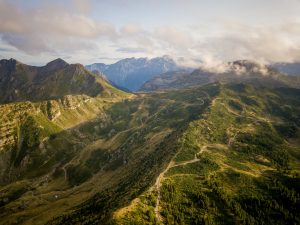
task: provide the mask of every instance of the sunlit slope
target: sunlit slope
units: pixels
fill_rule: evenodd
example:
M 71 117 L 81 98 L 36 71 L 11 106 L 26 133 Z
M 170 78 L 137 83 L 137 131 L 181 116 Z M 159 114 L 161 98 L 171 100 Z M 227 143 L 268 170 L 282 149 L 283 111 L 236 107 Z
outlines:
M 300 220 L 298 212 L 299 208 L 300 140 L 299 127 L 300 123 L 299 90 L 284 88 L 274 90 L 257 88 L 241 84 L 222 86 L 219 95 L 212 99 L 212 103 L 200 119 L 191 122 L 187 128 L 178 139 L 178 146 L 176 154 L 158 177 L 154 185 L 130 203 L 127 207 L 115 211 L 114 219 L 117 224 L 298 224 Z
M 8 60 L 0 60 L 0 103 L 7 103 L 27 101 L 34 101 L 53 100 L 61 98 L 67 95 L 85 95 L 91 97 L 95 97 L 107 93 L 116 94 L 113 92 L 120 92 L 120 91 L 112 87 L 104 78 L 99 75 L 94 74 L 85 69 L 83 65 L 79 64 L 69 64 L 59 58 L 50 62 L 44 66 L 39 67 L 27 65 L 12 59 Z
M 1 113 L 9 118 L 20 114 L 21 119 L 15 119 L 17 128 L 13 136 L 16 144 L 1 150 L 1 167 L 2 177 L 0 193 L 1 224 L 175 224 L 209 223 L 222 224 L 265 224 L 299 223 L 297 212 L 299 208 L 299 164 L 300 154 L 299 127 L 300 123 L 299 90 L 289 88 L 269 89 L 240 84 L 232 85 L 211 84 L 206 86 L 157 93 L 132 95 L 114 92 L 101 97 L 77 96 L 67 96 L 63 99 L 32 103 L 28 102 L 4 105 Z M 15 113 L 6 115 L 9 111 Z
M 20 128 L 21 137 L 27 135 L 30 142 L 21 142 L 21 147 L 16 147 L 2 152 L 13 152 L 16 148 L 19 156 L 20 150 L 26 149 L 24 157 L 12 157 L 13 161 L 6 168 L 13 169 L 17 175 L 7 178 L 6 174 L 2 176 L 7 184 L 1 187 L 1 214 L 3 223 L 44 224 L 48 221 L 52 223 L 64 223 L 73 219 L 94 222 L 101 221 L 105 222 L 109 221 L 114 210 L 127 204 L 134 198 L 151 186 L 156 177 L 177 151 L 177 139 L 184 130 L 189 121 L 199 117 L 204 109 L 210 104 L 210 96 L 218 94 L 218 85 L 212 85 L 207 91 L 203 88 L 173 92 L 134 96 L 126 94 L 119 97 L 101 97 L 93 98 L 83 97 L 78 103 L 78 108 L 61 109 L 61 100 L 48 107 L 49 101 L 36 104 L 31 107 L 38 107 L 41 111 L 36 115 L 29 115 Z M 43 134 L 41 124 L 45 127 L 49 125 L 51 133 Z M 100 203 L 99 209 L 95 211 L 92 205 Z M 78 121 L 77 125 L 70 126 L 70 121 Z M 80 117 L 86 114 L 85 123 Z M 52 117 L 48 118 L 48 111 Z M 104 200 L 104 209 L 101 205 Z M 60 114 L 55 108 L 60 109 Z M 9 158 L 10 154 L 5 155 Z

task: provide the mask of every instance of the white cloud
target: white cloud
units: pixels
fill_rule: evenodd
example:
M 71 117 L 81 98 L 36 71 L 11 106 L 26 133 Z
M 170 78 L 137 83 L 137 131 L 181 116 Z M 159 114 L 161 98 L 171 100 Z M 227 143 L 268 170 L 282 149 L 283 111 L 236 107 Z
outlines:
M 194 42 L 190 33 L 183 31 L 180 30 L 174 27 L 168 26 L 163 26 L 155 29 L 153 35 L 160 41 L 162 41 L 169 46 L 173 48 L 177 48 L 186 49 L 190 44 Z
M 223 20 L 216 20 L 211 24 L 204 26 L 196 25 L 197 21 L 189 26 L 175 25 L 161 25 L 142 27 L 137 22 L 115 25 L 110 23 L 96 20 L 89 15 L 91 8 L 91 2 L 87 0 L 71 0 L 76 11 L 60 7 L 45 5 L 38 8 L 24 8 L 5 0 L 0 0 L 0 46 L 1 55 L 6 55 L 10 53 L 13 58 L 17 49 L 22 58 L 26 52 L 28 56 L 41 55 L 54 56 L 59 55 L 72 56 L 72 61 L 87 62 L 100 57 L 113 58 L 137 57 L 169 55 L 178 60 L 180 64 L 191 66 L 202 66 L 208 69 L 213 68 L 221 71 L 226 69 L 223 62 L 241 59 L 246 59 L 269 63 L 270 62 L 288 62 L 300 60 L 300 22 L 299 17 L 291 18 L 276 24 L 249 25 L 235 20 Z M 1 52 L 1 47 L 8 46 L 15 50 L 10 52 Z M 210 25 L 214 26 L 213 30 Z
M 134 24 L 127 24 L 123 26 L 123 28 L 122 26 L 120 30 L 122 34 L 127 35 L 137 35 L 143 32 L 144 32 L 138 25 Z
M 91 8 L 91 4 L 89 0 L 72 0 L 73 4 L 78 12 L 82 13 L 83 14 L 88 14 L 90 12 Z
M 81 50 L 87 47 L 90 49 L 96 40 L 103 38 L 107 38 L 111 39 L 115 38 L 117 34 L 113 25 L 106 23 L 93 20 L 83 15 L 68 12 L 60 8 L 45 8 L 38 10 L 32 10 L 28 11 L 22 10 L 16 6 L 1 0 L 0 5 L 0 32 L 2 35 L 2 40 L 20 50 L 30 54 L 36 54 L 47 51 L 52 52 L 66 51 L 67 54 L 77 50 Z
M 224 60 L 249 59 L 266 63 L 282 61 L 285 62 L 300 60 L 300 29 L 297 29 L 296 23 L 300 28 L 300 23 L 295 22 L 293 23 L 285 23 L 274 26 L 257 26 L 255 27 L 242 24 L 236 25 L 231 30 L 220 33 L 219 35 L 208 38 L 203 42 L 199 44 L 198 48 L 208 52 L 216 58 L 220 58 Z

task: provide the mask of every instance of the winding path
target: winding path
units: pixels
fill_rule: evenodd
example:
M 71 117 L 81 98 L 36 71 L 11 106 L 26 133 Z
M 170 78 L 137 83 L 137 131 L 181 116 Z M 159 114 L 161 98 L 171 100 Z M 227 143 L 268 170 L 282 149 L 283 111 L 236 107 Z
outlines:
M 157 197 L 155 209 L 155 214 L 158 222 L 161 223 L 162 223 L 163 219 L 161 215 L 160 214 L 160 209 L 159 211 L 160 206 L 161 194 L 160 188 L 161 190 L 162 181 L 165 173 L 170 169 L 176 167 L 183 166 L 194 163 L 200 161 L 200 159 L 196 156 L 201 154 L 205 151 L 206 151 L 208 146 L 207 145 L 203 145 L 198 153 L 195 154 L 194 159 L 181 162 L 177 164 L 174 163 L 174 161 L 171 161 L 165 170 L 161 173 L 160 174 L 156 180 L 155 185 L 157 192 Z
M 201 154 L 205 151 L 207 150 L 207 145 L 203 145 L 200 150 L 199 152 L 194 155 L 194 159 L 189 160 L 178 163 L 176 164 L 172 159 L 171 161 L 168 165 L 166 169 L 161 173 L 159 175 L 157 178 L 154 186 L 155 186 L 157 192 L 157 196 L 155 210 L 154 208 L 156 218 L 159 224 L 163 223 L 163 218 L 160 213 L 160 207 L 161 195 L 161 191 L 162 181 L 164 177 L 164 174 L 170 169 L 174 167 L 184 166 L 190 164 L 198 162 L 200 160 L 197 156 Z M 196 99 L 201 101 L 201 105 L 202 105 L 206 102 L 201 98 Z M 210 99 L 209 94 L 203 91 L 205 94 L 207 99 Z M 183 147 L 183 142 L 181 148 L 182 149 Z M 173 157 L 175 158 L 177 154 Z

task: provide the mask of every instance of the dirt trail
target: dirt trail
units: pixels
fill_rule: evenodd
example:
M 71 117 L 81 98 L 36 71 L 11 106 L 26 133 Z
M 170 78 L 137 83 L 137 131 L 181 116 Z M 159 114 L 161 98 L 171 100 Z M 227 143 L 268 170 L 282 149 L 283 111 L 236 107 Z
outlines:
M 197 156 L 201 154 L 205 151 L 206 151 L 208 146 L 207 145 L 203 145 L 205 146 L 202 146 L 199 152 L 195 154 L 194 159 L 181 162 L 177 164 L 175 164 L 173 160 L 171 161 L 167 167 L 158 177 L 155 183 L 155 187 L 157 191 L 157 197 L 155 209 L 155 214 L 158 222 L 161 223 L 162 223 L 163 219 L 161 215 L 160 214 L 160 209 L 159 211 L 160 206 L 161 194 L 160 188 L 161 190 L 162 181 L 165 173 L 170 169 L 174 167 L 185 166 L 185 165 L 194 163 L 200 161 L 200 160 Z
M 201 154 L 205 151 L 207 150 L 207 145 L 203 145 L 198 153 L 195 154 L 194 159 L 189 160 L 181 162 L 176 164 L 172 159 L 170 163 L 169 163 L 167 167 L 163 172 L 159 174 L 158 178 L 157 178 L 155 183 L 155 187 L 157 191 L 157 196 L 155 210 L 154 208 L 156 218 L 159 224 L 162 224 L 163 222 L 163 218 L 160 213 L 160 209 L 161 193 L 161 189 L 162 181 L 164 177 L 164 174 L 171 168 L 181 166 L 185 166 L 185 165 L 194 163 L 200 161 L 200 160 L 197 156 Z M 199 104 L 203 105 L 204 103 L 204 102 L 203 98 L 200 98 L 196 99 L 201 101 L 201 103 Z M 204 92 L 206 96 L 205 99 L 210 99 L 210 96 L 207 94 L 209 93 Z M 183 146 L 183 144 L 182 143 L 181 150 Z M 174 159 L 176 156 L 175 154 Z

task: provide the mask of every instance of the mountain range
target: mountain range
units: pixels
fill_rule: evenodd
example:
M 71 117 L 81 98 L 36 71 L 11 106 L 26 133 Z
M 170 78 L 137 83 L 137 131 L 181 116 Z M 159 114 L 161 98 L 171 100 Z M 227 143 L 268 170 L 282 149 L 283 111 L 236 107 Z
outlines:
M 300 81 L 299 77 L 291 76 L 284 74 L 270 66 L 264 65 L 257 63 L 245 60 L 241 60 L 227 63 L 223 65 L 225 71 L 219 72 L 220 71 L 209 70 L 202 68 L 197 69 L 190 73 L 190 72 L 181 71 L 169 72 L 155 76 L 151 79 L 144 83 L 140 90 L 143 91 L 151 91 L 168 89 L 172 89 L 195 86 L 202 85 L 210 83 L 218 82 L 227 83 L 243 83 L 252 84 L 257 86 L 280 87 L 287 87 L 287 86 L 300 88 Z
M 149 59 L 147 58 L 129 58 L 121 60 L 113 64 L 108 65 L 101 63 L 97 63 L 85 66 L 90 71 L 97 71 L 103 73 L 107 78 L 111 82 L 120 87 L 127 89 L 131 91 L 135 91 L 139 89 L 142 85 L 142 84 L 150 79 L 154 76 L 170 71 L 176 71 L 182 68 L 175 63 L 174 60 L 167 56 Z
M 271 66 L 279 71 L 288 75 L 296 76 L 300 76 L 300 63 L 298 62 L 294 62 L 296 63 L 276 63 L 271 65 Z
M 12 59 L 0 60 L 0 224 L 175 224 L 299 224 L 300 192 L 300 93 L 298 77 L 288 76 L 271 67 L 248 61 L 242 60 L 225 64 L 226 71 L 219 72 L 202 68 L 186 72 L 175 67 L 166 72 L 153 67 L 157 61 L 142 59 L 138 66 L 139 59 L 129 59 L 136 63 L 132 72 L 148 68 L 157 73 L 143 79 L 144 84 L 140 92 L 129 93 L 116 87 L 125 80 L 129 82 L 129 77 L 112 86 L 108 75 L 89 71 L 81 64 L 69 64 L 59 58 L 41 67 L 29 66 Z M 125 75 L 138 73 L 128 73 L 131 63 L 125 61 L 114 71 L 126 71 Z M 135 91 L 143 84 L 141 80 L 133 86 Z
M 8 60 L 0 60 L 0 103 L 6 103 L 18 101 L 33 101 L 54 99 L 68 95 L 73 95 L 84 94 L 93 97 L 107 91 L 107 83 L 103 77 L 93 74 L 85 69 L 83 65 L 79 64 L 69 64 L 61 59 L 57 59 L 48 63 L 47 65 L 40 67 L 30 66 L 17 61 L 13 59 Z

